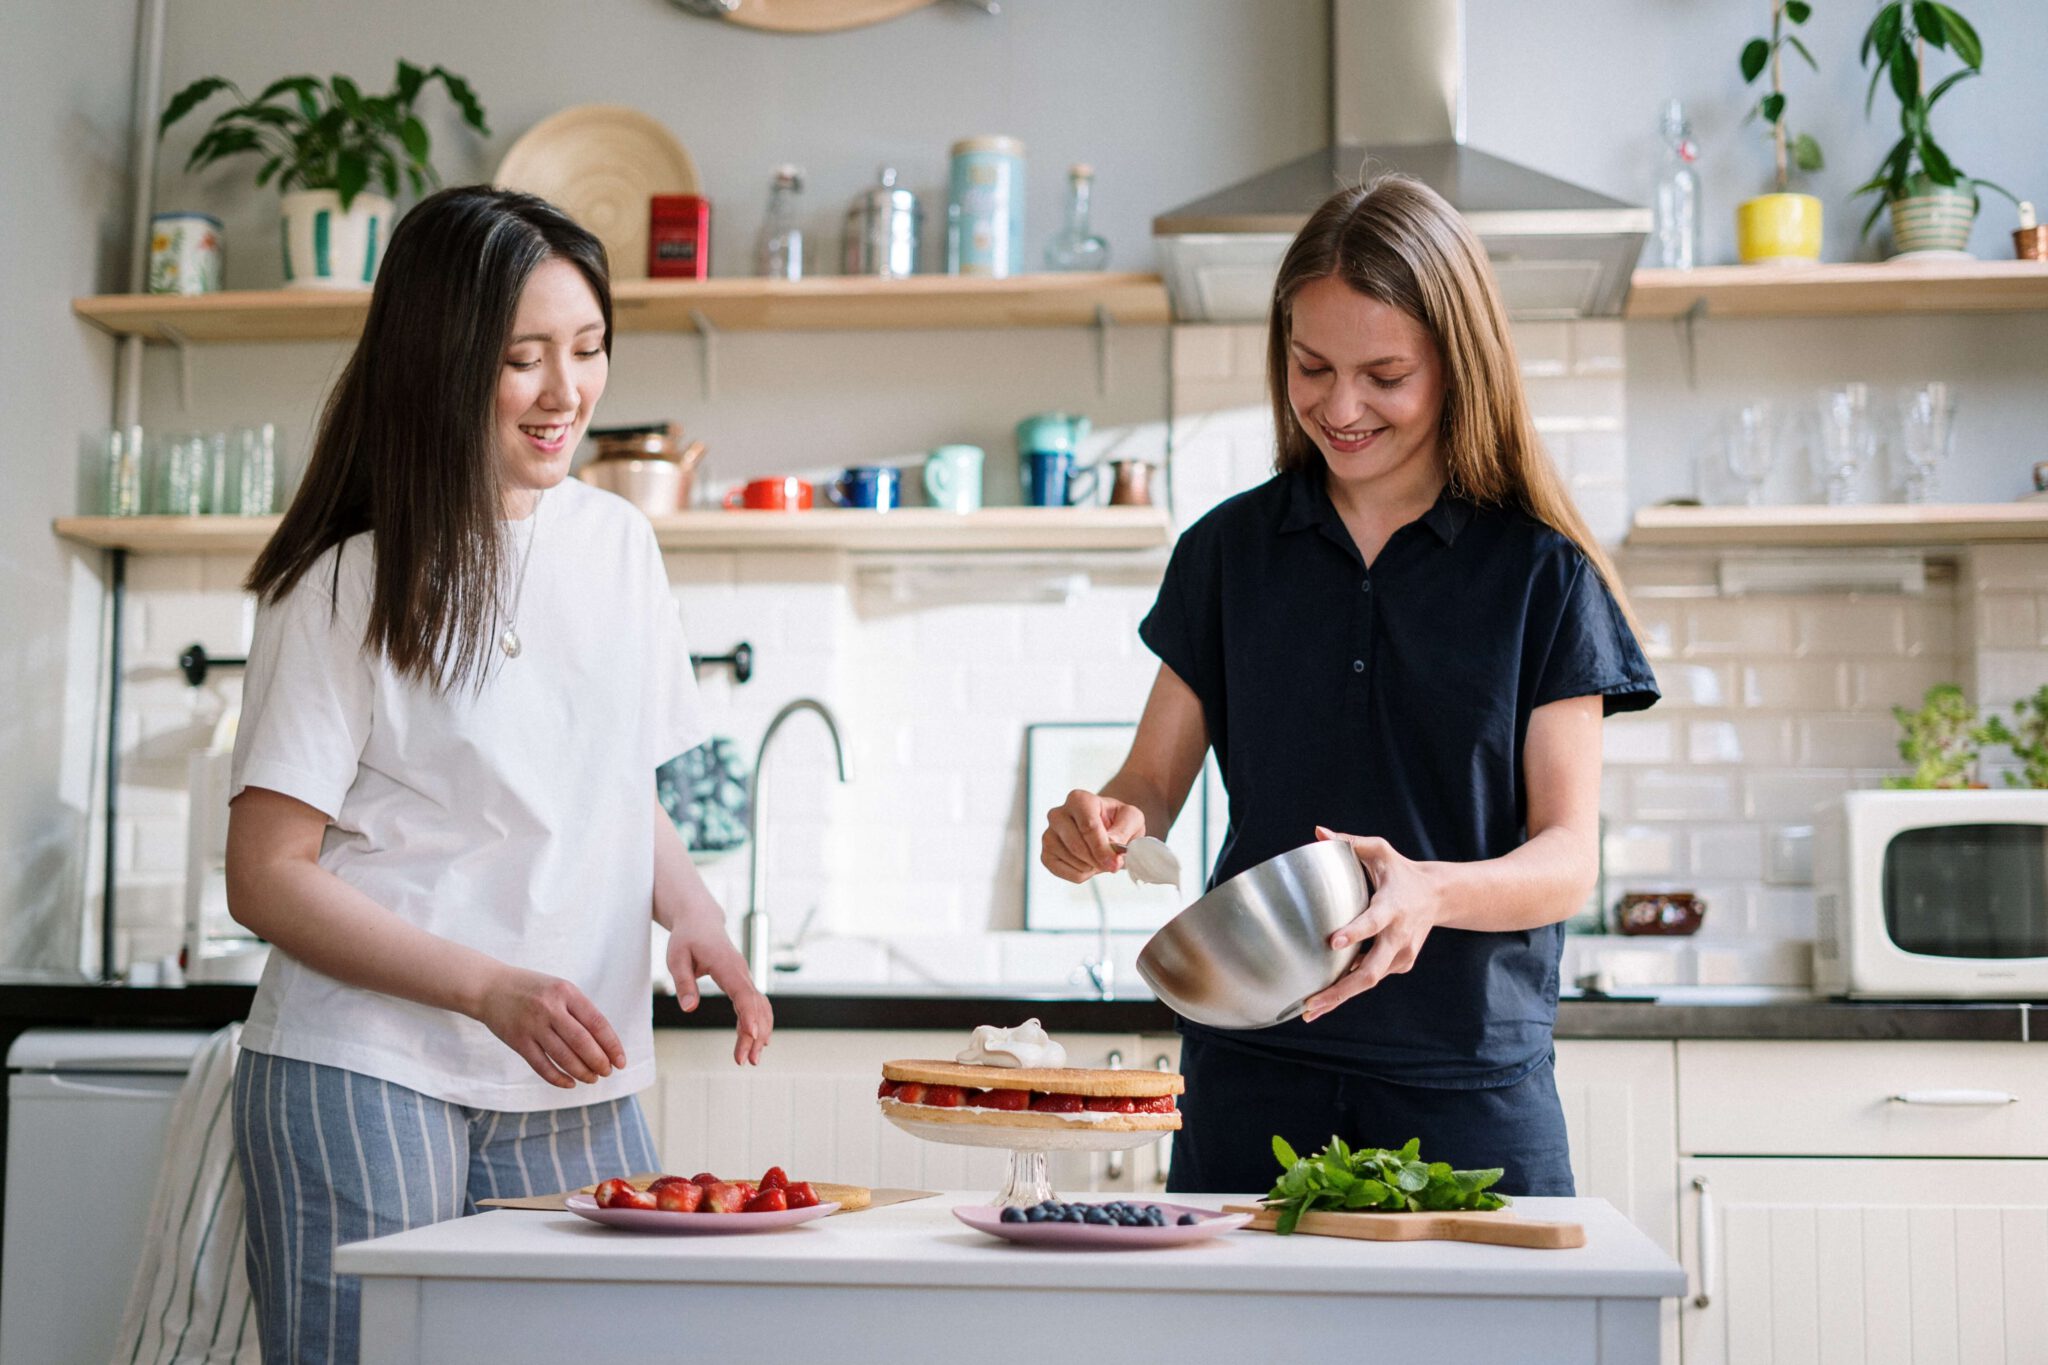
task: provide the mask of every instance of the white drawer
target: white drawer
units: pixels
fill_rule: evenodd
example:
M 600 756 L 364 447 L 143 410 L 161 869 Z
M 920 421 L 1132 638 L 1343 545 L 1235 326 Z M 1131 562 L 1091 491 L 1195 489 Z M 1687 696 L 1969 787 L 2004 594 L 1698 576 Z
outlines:
M 2048 1046 L 2014 1043 L 1818 1042 L 1680 1042 L 1677 1047 L 1679 1147 L 1684 1155 L 2048 1157 Z

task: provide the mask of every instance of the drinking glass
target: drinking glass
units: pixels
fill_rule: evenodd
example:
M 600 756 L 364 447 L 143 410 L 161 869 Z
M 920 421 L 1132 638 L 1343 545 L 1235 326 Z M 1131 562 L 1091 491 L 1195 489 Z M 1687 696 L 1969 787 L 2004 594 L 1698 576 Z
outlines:
M 105 428 L 82 434 L 80 441 L 78 504 L 80 515 L 133 516 L 144 511 L 144 435 L 140 425 L 121 428 Z
M 274 424 L 264 423 L 236 428 L 228 437 L 227 502 L 216 510 L 247 516 L 262 516 L 277 512 L 278 478 L 277 438 Z
M 1816 458 L 1827 504 L 1844 505 L 1856 501 L 1856 478 L 1873 463 L 1877 433 L 1872 418 L 1868 384 L 1850 383 L 1821 393 L 1818 404 L 1819 425 Z
M 1899 403 L 1899 452 L 1904 468 L 1904 496 L 1907 503 L 1922 504 L 1936 501 L 1940 466 L 1948 459 L 1952 448 L 1955 395 L 1948 384 L 1936 380 L 1901 393 Z
M 208 443 L 204 435 L 194 432 L 160 434 L 151 444 L 147 509 L 151 513 L 166 515 L 199 515 L 206 511 L 209 488 Z
M 1778 424 L 1769 404 L 1754 403 L 1742 406 L 1731 414 L 1726 431 L 1726 457 L 1730 471 L 1742 482 L 1744 503 L 1749 506 L 1763 505 L 1765 484 L 1774 467 L 1778 451 Z

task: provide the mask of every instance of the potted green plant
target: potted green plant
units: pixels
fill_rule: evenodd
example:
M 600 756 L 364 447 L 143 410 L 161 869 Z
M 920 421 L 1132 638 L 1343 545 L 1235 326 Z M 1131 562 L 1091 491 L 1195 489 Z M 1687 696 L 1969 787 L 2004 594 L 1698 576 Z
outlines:
M 2006 771 L 2003 778 L 2008 786 L 2048 790 L 2048 684 L 2014 704 L 2015 724 L 2010 727 L 1997 715 L 1988 718 L 1982 730 L 1985 742 L 2006 745 L 2023 767 L 2020 772 Z
M 437 65 L 424 69 L 400 59 L 391 91 L 367 96 L 351 78 L 337 74 L 324 83 L 309 75 L 278 79 L 251 101 L 230 81 L 215 76 L 196 80 L 175 95 L 160 117 L 159 136 L 219 91 L 228 91 L 238 103 L 216 116 L 186 159 L 187 172 L 242 154 L 262 157 L 255 184 L 275 182 L 283 193 L 284 277 L 288 286 L 363 288 L 371 282 L 389 229 L 402 177 L 416 194 L 439 180 L 429 160 L 429 134 L 413 107 L 428 83 L 439 80 L 469 127 L 488 136 L 484 111 L 466 80 Z M 370 191 L 373 181 L 384 193 Z
M 1960 789 L 1981 786 L 1976 771 L 1982 743 L 1993 740 L 1992 726 L 2000 724 L 1995 719 L 1988 725 L 1977 724 L 1978 709 L 1956 684 L 1938 684 L 1928 689 L 1917 712 L 1895 705 L 1891 711 L 1904 732 L 1898 745 L 1901 757 L 1914 766 L 1910 774 L 1885 778 L 1882 785 L 1889 789 Z
M 1770 87 L 1751 109 L 1749 116 L 1768 124 L 1775 151 L 1775 191 L 1745 200 L 1737 209 L 1738 254 L 1745 263 L 1809 262 L 1818 260 L 1821 248 L 1822 204 L 1815 196 L 1788 192 L 1791 171 L 1811 172 L 1823 168 L 1822 148 L 1809 133 L 1792 134 L 1785 117 L 1787 103 L 1783 83 L 1783 51 L 1788 46 L 1817 71 L 1813 55 L 1793 29 L 1804 25 L 1812 13 L 1808 0 L 1772 0 L 1770 36 L 1750 39 L 1740 55 L 1740 69 L 1746 84 L 1753 84 L 1768 70 Z
M 1853 193 L 1856 197 L 1874 193 L 1879 199 L 1862 226 L 1866 237 L 1882 211 L 1889 209 L 1895 245 L 1900 255 L 1963 253 L 1979 206 L 1979 188 L 1989 188 L 2011 200 L 2015 197 L 2000 185 L 1963 173 L 1934 139 L 1930 122 L 1934 105 L 1961 81 L 1981 73 L 1982 43 L 1974 28 L 1957 10 L 1931 0 L 1890 0 L 1880 6 L 1861 42 L 1861 63 L 1873 68 L 1865 105 L 1868 117 L 1880 81 L 1887 77 L 1900 106 L 1901 137 L 1886 154 L 1876 173 Z M 1926 82 L 1927 48 L 1949 51 L 1962 64 L 1929 89 Z

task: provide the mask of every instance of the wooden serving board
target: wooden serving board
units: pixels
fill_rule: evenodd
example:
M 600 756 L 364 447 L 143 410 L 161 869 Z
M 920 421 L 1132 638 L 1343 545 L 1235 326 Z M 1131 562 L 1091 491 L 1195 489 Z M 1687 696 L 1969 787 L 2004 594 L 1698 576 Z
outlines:
M 1315 1211 L 1304 1214 L 1295 1228 L 1297 1233 L 1380 1241 L 1449 1240 L 1540 1249 L 1571 1249 L 1586 1245 L 1585 1227 L 1579 1223 L 1524 1220 L 1507 1211 L 1415 1213 Z M 1256 1205 L 1226 1205 L 1224 1212 L 1255 1214 L 1248 1230 L 1273 1231 L 1277 1225 L 1279 1213 Z

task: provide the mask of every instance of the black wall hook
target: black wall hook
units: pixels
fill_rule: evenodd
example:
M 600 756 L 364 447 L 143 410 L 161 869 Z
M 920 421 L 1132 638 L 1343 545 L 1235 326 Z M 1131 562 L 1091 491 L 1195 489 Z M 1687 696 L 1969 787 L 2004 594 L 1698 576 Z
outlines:
M 733 669 L 735 683 L 743 684 L 749 681 L 753 672 L 753 651 L 749 642 L 741 641 L 735 645 L 730 653 L 722 655 L 707 655 L 691 654 L 692 666 L 699 668 L 710 666 L 727 666 Z

